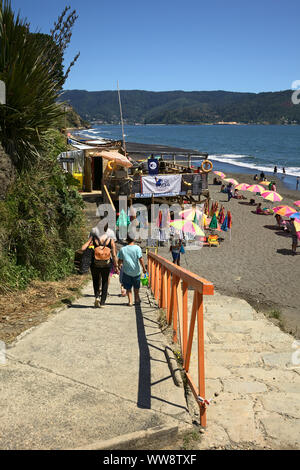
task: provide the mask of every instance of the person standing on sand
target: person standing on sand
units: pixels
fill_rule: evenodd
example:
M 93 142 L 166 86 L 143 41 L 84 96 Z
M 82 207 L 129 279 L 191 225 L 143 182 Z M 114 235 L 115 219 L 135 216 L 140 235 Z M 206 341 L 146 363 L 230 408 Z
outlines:
M 227 187 L 228 201 L 229 202 L 233 196 L 233 192 L 232 183 L 229 183 Z
M 135 240 L 128 235 L 127 240 L 127 246 L 123 247 L 118 254 L 118 259 L 119 269 L 121 266 L 123 267 L 122 284 L 126 291 L 128 298 L 128 306 L 133 306 L 132 287 L 134 290 L 135 305 L 139 305 L 141 301 L 139 296 L 140 282 L 141 271 L 140 267 L 142 267 L 143 273 L 146 274 L 146 270 L 144 262 L 141 248 L 137 245 L 135 245 Z
M 296 190 L 298 190 L 300 182 L 300 177 L 297 177 L 296 182 Z
M 277 172 L 277 166 L 275 164 L 274 169 L 274 174 L 278 173 Z
M 288 227 L 292 237 L 292 254 L 295 255 L 296 255 L 296 251 L 298 244 L 298 240 L 296 228 L 294 224 L 294 220 L 292 218 L 288 223 Z
M 170 245 L 170 250 L 172 255 L 173 261 L 173 263 L 178 265 L 179 267 L 180 265 L 180 256 L 182 244 L 182 241 L 173 237 L 171 240 Z

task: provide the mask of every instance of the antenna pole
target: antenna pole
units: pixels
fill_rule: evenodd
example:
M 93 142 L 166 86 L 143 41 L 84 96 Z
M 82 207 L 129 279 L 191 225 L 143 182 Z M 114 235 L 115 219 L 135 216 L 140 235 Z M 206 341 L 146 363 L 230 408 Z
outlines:
M 122 107 L 120 94 L 119 85 L 119 81 L 117 81 L 118 94 L 119 100 L 120 109 L 121 121 L 122 127 L 123 145 L 125 153 L 125 157 L 126 155 L 126 145 L 125 141 L 124 126 L 123 118 Z

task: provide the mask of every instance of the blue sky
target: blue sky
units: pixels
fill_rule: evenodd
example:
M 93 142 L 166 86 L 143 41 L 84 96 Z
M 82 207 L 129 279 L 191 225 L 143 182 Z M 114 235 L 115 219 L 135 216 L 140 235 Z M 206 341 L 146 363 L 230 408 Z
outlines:
M 299 37 L 300 5 L 299 0 L 168 0 L 65 0 L 42 1 L 38 0 L 12 0 L 13 9 L 21 11 L 21 16 L 27 18 L 33 31 L 49 32 L 55 21 L 66 5 L 76 10 L 79 17 L 75 25 L 71 44 L 66 54 L 66 62 L 70 61 L 79 50 L 81 55 L 65 85 L 65 89 L 106 90 L 116 89 L 118 79 L 121 89 L 137 89 L 158 91 L 177 90 L 218 90 L 260 92 L 290 89 L 293 81 L 300 80 L 300 60 Z

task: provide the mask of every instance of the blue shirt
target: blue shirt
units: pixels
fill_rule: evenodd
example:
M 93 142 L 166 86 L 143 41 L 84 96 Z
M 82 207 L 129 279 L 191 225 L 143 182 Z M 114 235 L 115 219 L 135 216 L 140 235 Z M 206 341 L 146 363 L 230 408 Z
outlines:
M 124 273 L 132 277 L 140 276 L 141 272 L 139 259 L 142 258 L 142 251 L 140 247 L 136 245 L 129 245 L 122 248 L 118 254 L 118 258 L 123 261 L 123 269 Z

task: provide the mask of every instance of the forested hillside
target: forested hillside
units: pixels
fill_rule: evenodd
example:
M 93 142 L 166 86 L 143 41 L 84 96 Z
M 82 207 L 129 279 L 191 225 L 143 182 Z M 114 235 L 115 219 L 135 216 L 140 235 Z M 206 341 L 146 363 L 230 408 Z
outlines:
M 156 92 L 137 90 L 121 91 L 124 120 L 129 123 L 186 124 L 216 123 L 222 121 L 229 122 L 278 124 L 285 123 L 300 124 L 300 105 L 293 105 L 291 100 L 292 90 L 276 92 L 256 93 L 242 93 L 219 91 L 186 92 L 182 91 Z M 116 123 L 120 121 L 120 115 L 117 91 L 108 91 L 90 92 L 82 90 L 70 90 L 64 92 L 60 99 L 66 101 L 79 113 L 82 118 L 89 120 L 99 120 L 105 123 Z

